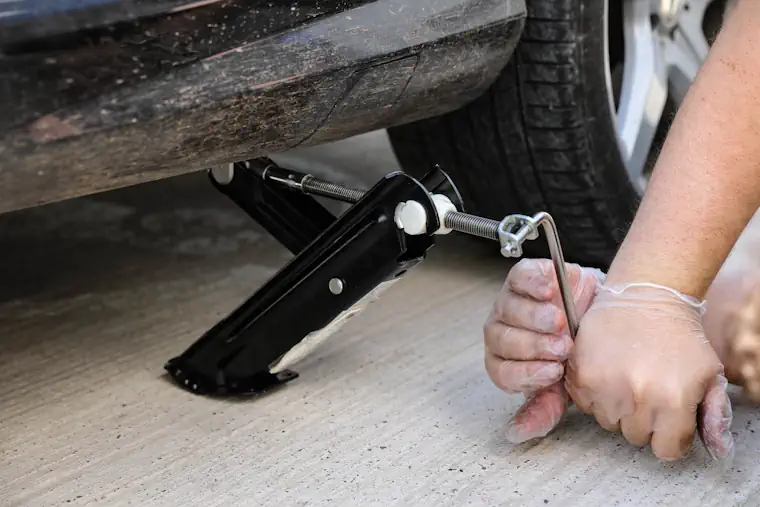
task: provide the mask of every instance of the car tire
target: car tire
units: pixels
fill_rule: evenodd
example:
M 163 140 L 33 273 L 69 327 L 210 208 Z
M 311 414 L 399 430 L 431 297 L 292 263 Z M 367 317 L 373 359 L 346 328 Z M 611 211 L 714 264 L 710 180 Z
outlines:
M 605 0 L 527 1 L 528 17 L 522 39 L 508 65 L 486 93 L 465 107 L 445 115 L 390 129 L 388 134 L 402 168 L 412 173 L 418 173 L 437 163 L 452 176 L 470 212 L 497 219 L 512 213 L 531 214 L 547 210 L 557 222 L 567 260 L 604 267 L 610 262 L 634 215 L 639 196 L 629 181 L 617 143 L 616 128 L 607 93 L 606 49 L 603 42 Z M 545 249 L 526 244 L 526 254 L 545 255 Z
M 621 3 L 608 0 L 536 0 L 527 2 L 528 14 L 523 36 L 510 62 L 486 93 L 464 107 L 448 114 L 389 129 L 392 146 L 404 170 L 413 174 L 423 173 L 436 163 L 451 175 L 460 190 L 469 212 L 497 219 L 513 213 L 530 214 L 547 210 L 557 222 L 567 260 L 604 268 L 608 267 L 634 216 L 643 189 L 634 183 L 625 164 L 616 122 L 616 99 L 610 91 L 616 78 L 610 64 L 610 48 L 622 35 L 608 31 L 610 16 L 622 15 Z M 544 256 L 548 251 L 540 241 L 525 245 L 527 255 Z

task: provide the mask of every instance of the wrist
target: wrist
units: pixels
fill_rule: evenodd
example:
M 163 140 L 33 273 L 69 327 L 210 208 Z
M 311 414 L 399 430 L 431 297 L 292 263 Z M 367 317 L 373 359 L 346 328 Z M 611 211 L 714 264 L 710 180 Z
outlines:
M 609 306 L 611 301 L 623 301 L 631 305 L 644 302 L 649 306 L 660 304 L 664 306 L 673 303 L 688 308 L 700 317 L 704 315 L 707 301 L 683 293 L 671 287 L 648 282 L 630 282 L 619 285 L 606 284 L 601 287 L 599 301 Z
M 631 234 L 621 247 L 608 272 L 605 284 L 617 286 L 633 283 L 649 283 L 671 288 L 683 294 L 699 299 L 703 299 L 712 280 L 717 273 L 717 269 L 708 268 L 704 263 L 700 265 L 695 259 L 703 257 L 695 254 L 693 245 L 689 250 L 690 256 L 682 255 L 678 253 L 680 249 L 664 247 L 663 242 L 659 242 L 653 239 L 638 241 L 635 235 Z

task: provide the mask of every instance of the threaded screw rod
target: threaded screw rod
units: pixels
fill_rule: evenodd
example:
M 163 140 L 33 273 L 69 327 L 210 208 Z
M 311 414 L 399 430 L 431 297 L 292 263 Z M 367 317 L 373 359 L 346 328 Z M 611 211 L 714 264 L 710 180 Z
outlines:
M 340 201 L 353 204 L 360 200 L 366 191 L 333 183 L 318 179 L 311 175 L 307 175 L 300 181 L 301 189 L 304 193 L 329 198 Z
M 497 221 L 460 212 L 450 211 L 444 217 L 444 227 L 463 233 L 495 241 L 499 241 L 498 232 L 499 222 Z M 321 180 L 311 175 L 306 175 L 300 182 L 299 187 L 301 191 L 307 194 L 320 196 L 352 204 L 358 202 L 366 191 Z
M 444 226 L 449 229 L 495 241 L 499 241 L 498 231 L 499 225 L 498 221 L 461 212 L 450 211 L 444 215 Z

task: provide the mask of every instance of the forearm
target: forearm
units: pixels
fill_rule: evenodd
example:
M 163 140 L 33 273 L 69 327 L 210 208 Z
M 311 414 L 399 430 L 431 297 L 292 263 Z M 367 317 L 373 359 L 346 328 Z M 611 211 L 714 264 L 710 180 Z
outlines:
M 760 204 L 760 0 L 741 0 L 715 43 L 707 60 L 675 119 L 634 222 L 610 270 L 607 280 L 612 283 L 643 281 L 663 284 L 697 297 L 703 296 L 738 237 Z

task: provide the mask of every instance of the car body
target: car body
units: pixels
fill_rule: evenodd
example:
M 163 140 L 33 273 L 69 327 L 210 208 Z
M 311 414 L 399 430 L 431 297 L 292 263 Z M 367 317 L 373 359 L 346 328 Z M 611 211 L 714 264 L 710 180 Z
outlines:
M 0 5 L 0 105 L 0 212 L 13 210 L 324 142 L 402 124 L 454 110 L 484 92 L 506 64 L 519 40 L 526 12 L 524 0 L 341 0 L 278 2 L 249 1 L 21 0 Z
M 418 177 L 437 164 L 453 178 L 470 212 L 490 218 L 547 211 L 556 219 L 568 260 L 604 268 L 610 263 L 631 222 L 675 112 L 688 91 L 734 0 L 291 0 L 7 0 L 0 3 L 0 195 L 0 212 L 8 211 L 243 160 L 280 154 L 293 148 L 319 144 L 385 128 L 402 170 Z M 548 254 L 531 244 L 527 255 Z

